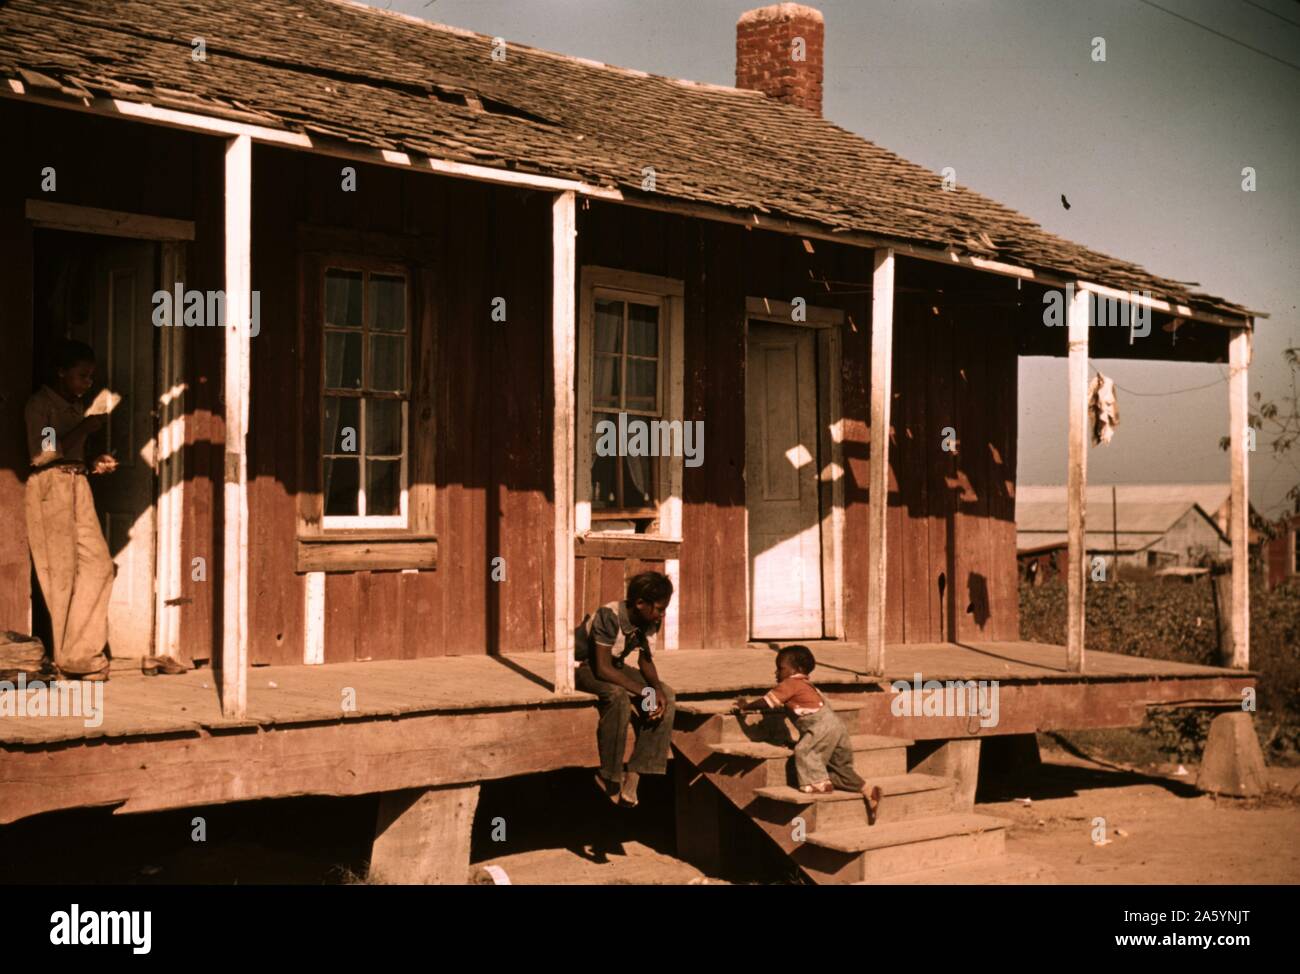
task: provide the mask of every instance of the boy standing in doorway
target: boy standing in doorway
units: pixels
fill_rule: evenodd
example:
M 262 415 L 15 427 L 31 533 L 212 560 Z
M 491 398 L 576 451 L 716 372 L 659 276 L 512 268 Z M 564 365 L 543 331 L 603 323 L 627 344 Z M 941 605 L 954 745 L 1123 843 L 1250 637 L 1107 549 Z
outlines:
M 87 415 L 82 399 L 94 384 L 95 353 L 87 344 L 67 339 L 58 348 L 52 380 L 33 394 L 26 404 L 25 413 L 30 462 L 33 468 L 26 485 L 26 517 L 31 554 L 53 627 L 53 660 L 60 678 L 101 681 L 108 679 L 109 659 L 105 651 L 108 635 L 108 610 L 115 568 L 96 513 L 86 474 L 108 474 L 118 467 L 115 458 L 102 454 L 86 465 L 85 440 L 104 426 L 105 415 Z

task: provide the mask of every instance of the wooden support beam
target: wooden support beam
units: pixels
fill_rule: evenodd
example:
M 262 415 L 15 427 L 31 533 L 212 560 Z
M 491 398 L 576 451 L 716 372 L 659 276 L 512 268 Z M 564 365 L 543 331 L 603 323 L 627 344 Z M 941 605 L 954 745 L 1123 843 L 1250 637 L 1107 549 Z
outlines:
M 552 206 L 552 298 L 553 466 L 554 560 L 552 595 L 552 644 L 555 655 L 555 693 L 568 693 L 574 690 L 574 543 L 575 527 L 574 494 L 575 423 L 574 404 L 574 381 L 576 362 L 576 196 L 572 190 L 555 195 Z
M 446 788 L 414 789 L 385 793 L 380 799 L 368 878 L 371 883 L 411 885 L 428 884 L 466 884 L 469 877 L 472 826 L 479 795 L 479 786 L 474 784 Z
M 194 221 L 166 218 L 41 200 L 27 199 L 25 203 L 25 213 L 28 220 L 37 227 L 128 238 L 162 241 L 193 241 L 195 237 Z
M 893 249 L 875 249 L 872 291 L 871 351 L 871 394 L 869 480 L 868 593 L 866 636 L 866 669 L 869 674 L 883 674 L 884 668 L 887 563 L 886 558 L 886 530 L 888 495 L 894 280 L 895 259 Z
M 1088 361 L 1090 294 L 1080 287 L 1071 295 L 1068 314 L 1068 359 L 1067 363 L 1068 425 L 1068 487 L 1067 664 L 1072 672 L 1084 672 L 1085 601 L 1087 573 L 1085 536 L 1088 433 Z
M 1248 401 L 1247 374 L 1251 356 L 1250 330 L 1244 328 L 1234 330 L 1229 347 L 1229 400 L 1231 493 L 1229 517 L 1229 535 L 1232 553 L 1231 572 L 1231 622 L 1232 644 L 1231 658 L 1222 662 L 1234 668 L 1245 669 L 1249 666 L 1249 469 L 1245 439 L 1248 421 Z
M 246 444 L 250 385 L 251 297 L 251 212 L 252 142 L 248 135 L 239 135 L 226 143 L 224 208 L 226 304 L 224 382 L 225 416 L 225 456 L 223 486 L 223 616 L 221 662 L 221 700 L 223 715 L 240 718 L 246 714 L 248 655 L 248 521 Z
M 953 779 L 955 783 L 953 797 L 954 804 L 953 811 L 972 812 L 978 784 L 982 740 L 976 738 L 919 742 L 909 754 L 909 773 L 927 774 Z

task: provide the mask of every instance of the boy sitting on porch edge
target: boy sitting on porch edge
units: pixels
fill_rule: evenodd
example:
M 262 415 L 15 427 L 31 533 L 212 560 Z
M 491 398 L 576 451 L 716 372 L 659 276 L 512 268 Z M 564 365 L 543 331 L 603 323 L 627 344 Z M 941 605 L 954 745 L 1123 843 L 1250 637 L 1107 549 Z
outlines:
M 607 604 L 585 619 L 575 636 L 575 658 L 580 664 L 575 674 L 575 688 L 598 696 L 597 744 L 602 768 L 595 779 L 604 794 L 618 806 L 630 808 L 638 804 L 637 789 L 640 774 L 665 774 L 675 712 L 675 698 L 672 689 L 660 680 L 653 660 L 649 642 L 658 632 L 673 593 L 672 582 L 663 574 L 645 571 L 628 580 L 625 600 Z M 623 759 L 629 722 L 635 730 L 636 741 L 625 771 Z M 633 652 L 638 652 L 638 673 L 625 666 L 625 659 Z

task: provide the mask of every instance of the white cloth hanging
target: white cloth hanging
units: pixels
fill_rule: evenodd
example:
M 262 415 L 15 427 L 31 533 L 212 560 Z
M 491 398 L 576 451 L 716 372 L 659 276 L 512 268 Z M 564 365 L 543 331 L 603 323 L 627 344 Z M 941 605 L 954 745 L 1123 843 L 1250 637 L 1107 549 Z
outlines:
M 1089 390 L 1089 411 L 1092 428 L 1092 440 L 1094 445 L 1109 444 L 1120 421 L 1115 384 L 1112 380 L 1098 372 L 1091 380 Z

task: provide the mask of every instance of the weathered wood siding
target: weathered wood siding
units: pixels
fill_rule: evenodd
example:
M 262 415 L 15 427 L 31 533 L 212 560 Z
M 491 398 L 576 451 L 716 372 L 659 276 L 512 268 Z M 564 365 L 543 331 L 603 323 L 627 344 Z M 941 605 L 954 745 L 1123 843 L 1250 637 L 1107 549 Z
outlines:
M 253 341 L 249 460 L 251 662 L 301 663 L 306 635 L 303 574 L 296 570 L 297 496 L 302 489 L 302 423 L 317 421 L 315 374 L 303 368 L 300 226 L 346 230 L 364 256 L 369 233 L 417 242 L 435 282 L 435 570 L 330 572 L 324 589 L 326 661 L 534 651 L 546 648 L 545 594 L 550 586 L 549 197 L 380 167 L 357 166 L 357 192 L 342 191 L 342 162 L 260 146 L 254 148 L 253 286 L 261 295 L 261 332 Z M 856 249 L 596 202 L 578 211 L 579 262 L 678 278 L 685 283 L 684 419 L 705 421 L 705 463 L 684 470 L 678 642 L 683 649 L 741 646 L 748 640 L 745 533 L 745 296 L 755 295 L 844 309 L 841 368 L 845 492 L 844 611 L 848 639 L 862 639 L 865 629 L 871 254 Z M 989 304 L 953 300 L 953 276 L 902 260 L 896 324 L 887 632 L 890 641 L 1017 636 L 1013 511 L 1016 421 L 1016 343 L 1012 326 Z M 32 231 L 23 217 L 23 200 L 41 197 L 40 168 L 57 167 L 58 201 L 196 221 L 197 236 L 187 253 L 186 288 L 222 288 L 222 141 L 140 125 L 0 102 L 0 119 L 15 136 L 0 166 L 14 190 L 0 198 L 0 238 L 8 258 L 0 276 L 7 353 L 0 361 L 0 504 L 15 515 L 0 542 L 0 627 L 27 629 L 30 566 L 21 514 L 25 462 L 21 413 L 31 382 Z M 211 660 L 220 619 L 221 335 L 217 329 L 186 329 L 187 420 L 181 639 L 188 656 Z M 602 552 L 576 561 L 578 617 L 620 594 L 629 575 L 664 561 Z M 492 300 L 506 301 L 507 321 L 491 321 Z M 957 451 L 941 450 L 942 430 L 954 428 Z M 504 558 L 505 580 L 491 581 L 492 558 Z M 205 580 L 192 578 L 194 558 L 206 559 Z
M 428 251 L 435 281 L 437 338 L 434 353 L 436 402 L 435 521 L 439 557 L 435 571 L 366 571 L 329 573 L 325 587 L 325 662 L 541 650 L 545 645 L 543 599 L 549 580 L 549 408 L 545 405 L 549 307 L 549 200 L 543 195 L 372 166 L 357 166 L 356 192 L 342 191 L 342 162 L 258 147 L 254 157 L 254 287 L 262 289 L 263 330 L 254 343 L 250 462 L 251 579 L 259 597 L 252 610 L 250 657 L 261 664 L 302 661 L 304 634 L 304 576 L 295 571 L 297 468 L 296 398 L 313 401 L 320 395 L 312 371 L 298 388 L 297 318 L 301 303 L 296 234 L 299 224 L 353 233 L 358 255 L 366 255 L 366 233 L 408 238 L 415 249 Z M 507 321 L 491 321 L 492 300 L 505 298 Z M 491 580 L 492 558 L 504 558 L 504 580 Z
M 754 296 L 839 308 L 847 313 L 842 335 L 842 438 L 845 464 L 844 599 L 846 638 L 860 641 L 865 636 L 869 420 L 871 254 L 867 251 L 649 211 L 595 204 L 579 213 L 579 264 L 606 266 L 681 279 L 686 284 L 685 419 L 705 421 L 705 463 L 684 470 L 679 602 L 681 649 L 739 646 L 748 641 L 744 462 L 745 297 Z M 1018 633 L 1014 514 L 1017 368 L 1014 324 L 994 306 L 953 297 L 972 281 L 903 261 L 896 304 L 893 423 L 891 453 L 886 639 L 919 642 L 958 638 L 1015 639 Z M 955 450 L 942 450 L 943 428 L 953 427 Z M 578 560 L 588 591 L 597 569 Z M 600 576 L 611 572 L 606 558 Z

